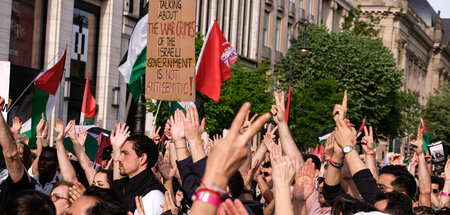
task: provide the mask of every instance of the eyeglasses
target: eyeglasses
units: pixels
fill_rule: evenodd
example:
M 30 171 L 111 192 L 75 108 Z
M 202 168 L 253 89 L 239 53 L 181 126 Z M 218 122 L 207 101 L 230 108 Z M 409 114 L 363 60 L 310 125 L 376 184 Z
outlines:
M 55 202 L 59 200 L 59 199 L 63 199 L 68 201 L 70 199 L 68 198 L 62 197 L 57 195 L 53 195 L 53 194 L 49 196 L 53 203 L 54 202 Z
M 317 180 L 317 184 L 319 184 L 323 182 L 324 182 L 324 177 L 317 177 L 316 180 Z
M 260 171 L 260 174 L 266 177 L 269 176 L 269 173 L 267 172 Z
M 432 189 L 433 194 L 434 193 L 438 193 L 440 191 L 437 189 Z

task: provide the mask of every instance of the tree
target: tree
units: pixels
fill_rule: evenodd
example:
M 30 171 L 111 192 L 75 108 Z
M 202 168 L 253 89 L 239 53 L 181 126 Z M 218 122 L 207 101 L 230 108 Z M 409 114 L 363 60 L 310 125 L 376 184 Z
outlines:
M 450 84 L 447 83 L 440 86 L 435 90 L 434 95 L 429 96 L 426 104 L 423 111 L 423 118 L 426 124 L 429 133 L 431 137 L 431 142 L 442 141 L 446 148 L 450 148 L 450 88 Z
M 403 111 L 409 111 L 402 102 L 406 101 L 411 96 L 399 90 L 402 85 L 403 71 L 397 69 L 395 61 L 390 51 L 385 47 L 379 39 L 373 39 L 359 35 L 352 31 L 330 32 L 326 27 L 309 24 L 308 29 L 308 36 L 307 43 L 311 50 L 310 54 L 306 57 L 301 58 L 297 47 L 301 46 L 302 40 L 297 40 L 295 44 L 291 46 L 279 65 L 276 65 L 276 73 L 278 77 L 278 82 L 281 89 L 287 90 L 289 85 L 289 74 L 292 70 L 292 104 L 290 114 L 290 124 L 294 138 L 299 147 L 314 146 L 318 140 L 313 134 L 334 124 L 332 116 L 333 105 L 338 102 L 335 96 L 342 97 L 343 90 L 348 90 L 348 117 L 355 127 L 359 127 L 365 116 L 369 124 L 375 128 L 379 137 L 387 138 L 405 135 L 405 131 L 401 124 L 405 122 Z M 299 37 L 303 36 L 303 31 L 299 31 Z
M 272 82 L 267 72 L 270 68 L 268 62 L 263 62 L 259 64 L 257 68 L 249 69 L 239 60 L 231 66 L 231 70 L 232 76 L 222 84 L 220 102 L 215 105 L 215 101 L 204 95 L 198 92 L 196 96 L 202 96 L 204 110 L 206 121 L 206 131 L 210 134 L 222 133 L 223 129 L 227 129 L 229 128 L 234 117 L 243 103 L 247 101 L 251 102 L 252 106 L 251 110 L 253 115 L 255 113 L 261 114 L 265 112 L 269 112 L 272 104 L 272 91 L 269 90 Z M 155 124 L 163 126 L 170 115 L 168 107 L 162 104 Z M 203 39 L 201 33 L 196 33 L 196 59 L 197 59 L 203 44 Z M 147 103 L 148 111 L 151 112 L 156 113 L 157 106 L 151 102 Z

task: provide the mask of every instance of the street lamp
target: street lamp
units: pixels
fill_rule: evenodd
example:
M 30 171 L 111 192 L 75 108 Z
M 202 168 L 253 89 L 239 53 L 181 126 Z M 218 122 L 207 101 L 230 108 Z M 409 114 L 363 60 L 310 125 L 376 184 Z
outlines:
M 294 45 L 296 41 L 295 37 L 293 37 L 296 26 L 300 24 L 304 24 L 303 39 L 302 45 L 299 48 L 299 52 L 301 57 L 305 57 L 309 54 L 311 50 L 308 46 L 306 42 L 308 35 L 307 30 L 309 23 L 309 21 L 305 19 L 300 19 L 292 26 L 291 30 L 291 34 L 292 36 L 290 40 L 291 45 Z

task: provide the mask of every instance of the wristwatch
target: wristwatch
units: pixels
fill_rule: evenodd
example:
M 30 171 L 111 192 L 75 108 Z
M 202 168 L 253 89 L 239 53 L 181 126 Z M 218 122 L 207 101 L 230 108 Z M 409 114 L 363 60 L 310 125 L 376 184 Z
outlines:
M 355 146 L 351 146 L 353 145 L 349 146 L 345 146 L 343 149 L 343 151 L 344 155 L 348 154 L 350 152 L 355 149 Z

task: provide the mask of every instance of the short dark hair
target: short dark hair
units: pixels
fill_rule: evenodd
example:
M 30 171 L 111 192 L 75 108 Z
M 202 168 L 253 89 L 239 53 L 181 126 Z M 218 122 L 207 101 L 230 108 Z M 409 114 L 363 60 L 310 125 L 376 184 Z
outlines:
M 243 178 L 239 171 L 236 171 L 230 178 L 228 182 L 229 190 L 230 188 L 230 193 L 233 198 L 239 198 L 243 191 L 244 187 L 244 183 Z
M 23 152 L 22 161 L 26 169 L 29 169 L 31 167 L 32 163 L 32 154 L 30 148 L 26 144 L 22 142 L 18 142 L 17 144 L 22 148 Z
M 376 201 L 387 200 L 388 202 L 386 207 L 384 211 L 382 211 L 389 214 L 402 215 L 410 215 L 414 214 L 413 211 L 412 199 L 406 195 L 402 193 L 395 191 L 391 192 L 389 192 L 385 193 L 381 192 L 377 195 L 376 200 Z
M 133 148 L 138 156 L 141 157 L 144 152 L 147 156 L 147 168 L 151 168 L 152 167 L 156 164 L 159 154 L 158 148 L 153 140 L 148 137 L 145 135 L 143 135 L 134 134 L 127 138 L 127 141 L 130 141 L 134 143 Z
M 48 146 L 46 146 L 42 148 L 42 152 L 49 152 L 54 154 L 56 162 L 58 163 L 57 152 L 56 148 Z
M 334 203 L 331 211 L 330 214 L 335 215 L 348 215 L 353 214 L 359 212 L 363 212 L 378 211 L 372 204 L 362 201 L 360 201 L 356 199 L 346 199 L 346 198 L 342 196 L 338 196 L 334 201 Z
M 112 190 L 100 188 L 95 186 L 90 186 L 85 190 L 84 196 L 91 197 L 95 199 L 96 203 L 94 206 L 86 211 L 88 215 L 105 214 L 118 215 L 122 215 L 127 214 L 127 210 L 124 205 Z
M 101 169 L 100 171 L 95 174 L 100 173 L 105 173 L 107 176 L 107 182 L 111 185 L 114 179 L 113 178 L 113 170 L 105 169 Z
M 18 214 L 23 215 L 56 215 L 56 209 L 52 201 L 44 194 L 38 191 L 34 190 L 23 190 L 18 192 L 7 201 L 4 211 L 4 215 L 14 215 Z
M 431 183 L 438 184 L 439 186 L 439 190 L 442 190 L 444 185 L 444 179 L 441 178 L 436 176 L 431 176 Z
M 424 206 L 418 206 L 413 209 L 415 214 L 418 215 L 434 215 L 435 213 L 432 208 Z
M 394 175 L 395 179 L 391 184 L 393 187 L 399 191 L 406 193 L 413 200 L 416 193 L 416 191 L 417 187 L 415 179 L 407 170 L 405 166 L 399 165 L 387 165 L 389 166 L 384 166 L 380 171 L 380 175 L 385 174 L 389 174 Z
M 309 158 L 311 158 L 313 163 L 314 163 L 315 167 L 316 170 L 320 170 L 321 166 L 321 162 L 319 158 L 315 155 L 311 154 L 303 154 L 302 156 L 304 161 L 306 162 Z

